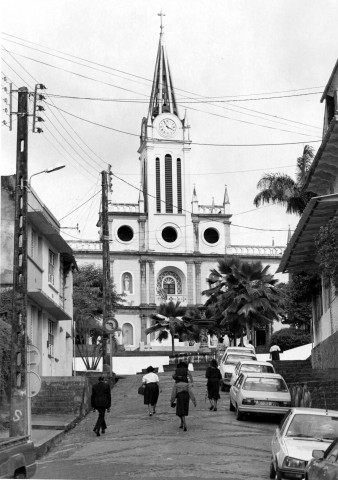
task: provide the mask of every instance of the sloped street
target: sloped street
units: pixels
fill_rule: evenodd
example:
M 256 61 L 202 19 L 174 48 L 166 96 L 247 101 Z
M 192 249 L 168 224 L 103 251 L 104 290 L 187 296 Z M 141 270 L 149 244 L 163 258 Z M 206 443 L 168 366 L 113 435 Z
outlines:
M 262 480 L 268 478 L 270 455 L 270 441 L 278 419 L 258 418 L 237 421 L 233 413 L 229 411 L 229 394 L 222 392 L 218 412 L 209 412 L 209 403 L 205 401 L 206 383 L 203 372 L 193 372 L 197 407 L 190 404 L 190 411 L 187 420 L 188 432 L 183 432 L 179 427 L 179 419 L 170 405 L 170 394 L 172 383 L 171 373 L 159 374 L 162 388 L 156 413 L 153 417 L 148 416 L 147 407 L 143 405 L 143 398 L 137 394 L 137 389 L 141 382 L 141 376 L 132 376 L 119 380 L 112 392 L 112 408 L 107 417 L 107 432 L 99 437 L 92 432 L 97 413 L 91 412 L 73 429 L 66 434 L 61 442 L 57 445 L 44 457 L 39 460 L 35 478 L 75 479 L 122 478 L 193 478 L 213 479 L 218 478 L 237 480 Z

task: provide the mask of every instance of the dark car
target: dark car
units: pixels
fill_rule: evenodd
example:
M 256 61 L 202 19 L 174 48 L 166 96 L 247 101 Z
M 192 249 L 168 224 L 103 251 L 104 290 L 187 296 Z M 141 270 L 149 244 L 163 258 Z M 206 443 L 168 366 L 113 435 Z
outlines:
M 338 437 L 325 451 L 321 450 L 313 450 L 312 455 L 314 458 L 308 463 L 305 474 L 305 480 L 338 480 Z

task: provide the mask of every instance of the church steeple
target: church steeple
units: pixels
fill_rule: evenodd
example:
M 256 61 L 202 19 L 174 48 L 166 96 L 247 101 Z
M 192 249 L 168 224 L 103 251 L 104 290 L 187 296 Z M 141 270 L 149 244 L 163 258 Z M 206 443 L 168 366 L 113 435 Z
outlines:
M 151 121 L 151 120 L 162 113 L 169 112 L 178 116 L 178 111 L 173 84 L 166 50 L 165 46 L 162 19 L 163 13 L 158 14 L 161 16 L 161 29 L 154 75 L 150 100 L 148 115 L 148 125 Z

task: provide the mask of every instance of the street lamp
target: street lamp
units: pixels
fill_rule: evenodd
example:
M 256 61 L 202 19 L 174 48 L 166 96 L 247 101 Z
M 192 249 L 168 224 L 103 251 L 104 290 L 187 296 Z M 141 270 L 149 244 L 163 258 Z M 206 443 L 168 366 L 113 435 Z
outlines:
M 31 185 L 31 181 L 32 177 L 38 175 L 42 173 L 49 173 L 65 168 L 65 165 L 63 164 L 58 164 L 53 167 L 50 167 L 42 171 L 35 173 L 30 176 L 28 184 L 29 186 Z

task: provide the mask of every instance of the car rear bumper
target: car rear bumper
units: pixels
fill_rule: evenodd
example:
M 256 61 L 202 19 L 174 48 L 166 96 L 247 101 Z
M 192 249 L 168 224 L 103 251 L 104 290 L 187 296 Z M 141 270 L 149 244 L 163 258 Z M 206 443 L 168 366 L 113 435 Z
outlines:
M 271 414 L 278 414 L 282 415 L 289 411 L 290 407 L 268 406 L 243 405 L 239 405 L 241 406 L 238 406 L 238 410 L 243 413 L 252 413 Z

